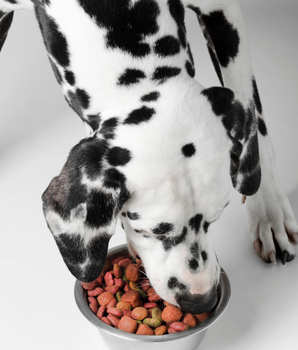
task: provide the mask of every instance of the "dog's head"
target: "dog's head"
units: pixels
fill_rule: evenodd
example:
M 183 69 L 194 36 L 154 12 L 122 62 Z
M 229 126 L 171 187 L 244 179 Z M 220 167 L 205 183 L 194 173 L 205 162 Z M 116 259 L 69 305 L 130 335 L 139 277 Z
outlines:
M 214 147 L 207 152 L 203 146 L 191 171 L 186 171 L 179 158 L 171 159 L 172 169 L 168 176 L 156 177 L 153 183 L 150 176 L 150 186 L 131 190 L 131 180 L 124 171 L 120 171 L 130 160 L 130 151 L 112 145 L 109 139 L 98 133 L 83 140 L 71 150 L 68 159 L 59 176 L 54 178 L 42 197 L 45 217 L 65 262 L 72 274 L 82 282 L 94 281 L 100 274 L 105 263 L 109 241 L 114 232 L 117 217 L 121 217 L 127 236 L 128 247 L 131 253 L 140 255 L 147 274 L 155 290 L 164 299 L 179 306 L 187 312 L 198 313 L 210 310 L 216 303 L 220 269 L 208 230 L 210 223 L 217 220 L 228 201 L 231 182 L 242 194 L 249 195 L 255 193 L 259 186 L 260 172 L 255 123 L 253 113 L 243 109 L 230 90 L 221 88 L 214 88 L 202 91 L 200 99 L 208 118 L 214 118 L 222 131 L 212 141 L 210 135 L 214 134 L 215 124 L 210 128 L 208 145 Z M 133 175 L 141 165 L 136 162 L 130 171 Z M 188 159 L 192 150 L 183 150 Z M 226 141 L 222 144 L 221 139 L 226 137 Z M 144 175 L 149 172 L 145 169 Z

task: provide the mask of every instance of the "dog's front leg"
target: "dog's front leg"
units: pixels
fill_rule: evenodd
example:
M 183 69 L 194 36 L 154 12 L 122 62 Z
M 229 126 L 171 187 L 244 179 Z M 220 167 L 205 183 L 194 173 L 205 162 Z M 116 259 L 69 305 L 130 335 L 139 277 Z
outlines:
M 218 0 L 185 0 L 185 5 L 195 11 L 207 42 L 209 52 L 222 85 L 233 90 L 237 98 L 243 104 L 246 109 L 253 100 L 255 107 L 255 116 L 258 127 L 258 138 L 262 177 L 260 188 L 256 194 L 246 198 L 249 233 L 256 252 L 267 262 L 276 262 L 276 255 L 280 255 L 283 264 L 292 260 L 295 256 L 294 244 L 298 243 L 298 226 L 288 200 L 279 184 L 275 167 L 275 156 L 272 144 L 264 119 L 262 107 L 252 68 L 249 46 L 239 1 L 235 0 L 222 1 Z

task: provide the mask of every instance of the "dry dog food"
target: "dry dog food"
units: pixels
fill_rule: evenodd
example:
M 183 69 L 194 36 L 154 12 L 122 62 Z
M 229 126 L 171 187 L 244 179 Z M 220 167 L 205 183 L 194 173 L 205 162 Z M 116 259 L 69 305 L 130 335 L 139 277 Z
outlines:
M 101 274 L 95 281 L 88 283 L 81 283 L 86 292 L 89 306 L 92 311 L 102 322 L 126 332 L 141 335 L 159 335 L 170 334 L 184 331 L 197 325 L 205 320 L 211 315 L 212 311 L 199 314 L 184 313 L 180 308 L 162 300 L 151 285 L 149 280 L 145 277 L 145 273 L 140 259 L 134 259 L 127 255 L 123 255 L 112 261 L 107 261 Z

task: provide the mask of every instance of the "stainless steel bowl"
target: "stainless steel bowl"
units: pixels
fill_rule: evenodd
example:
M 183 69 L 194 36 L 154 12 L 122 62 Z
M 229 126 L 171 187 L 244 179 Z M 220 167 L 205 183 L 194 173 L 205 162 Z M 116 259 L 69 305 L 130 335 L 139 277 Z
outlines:
M 98 330 L 102 338 L 110 350 L 125 350 L 140 349 L 145 350 L 149 349 L 160 350 L 179 350 L 183 349 L 192 350 L 196 350 L 202 341 L 209 327 L 219 319 L 227 307 L 230 299 L 231 291 L 229 279 L 222 268 L 220 276 L 219 295 L 219 300 L 217 305 L 211 316 L 206 320 L 195 327 L 185 331 L 173 334 L 169 334 L 157 336 L 149 336 L 132 334 L 124 332 L 107 325 L 96 317 L 89 307 L 87 302 L 86 293 L 83 289 L 80 282 L 76 281 L 74 290 L 75 298 L 78 307 L 82 313 Z M 116 247 L 109 250 L 107 258 L 113 260 L 119 256 L 127 252 L 127 247 L 125 244 Z M 97 349 L 101 348 L 100 341 Z

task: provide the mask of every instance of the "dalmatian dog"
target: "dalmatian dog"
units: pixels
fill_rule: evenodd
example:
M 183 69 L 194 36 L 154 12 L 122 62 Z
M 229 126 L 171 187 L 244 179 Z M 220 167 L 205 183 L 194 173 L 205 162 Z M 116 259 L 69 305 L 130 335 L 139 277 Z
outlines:
M 66 162 L 58 176 L 54 177 L 42 196 L 45 219 L 68 269 L 79 281 L 92 281 L 99 276 L 105 263 L 109 241 L 115 231 L 116 221 L 120 220 L 125 231 L 130 252 L 142 259 L 147 275 L 157 293 L 164 299 L 188 312 L 199 313 L 210 309 L 216 304 L 220 267 L 210 239 L 210 224 L 217 220 L 229 202 L 230 191 L 233 187 L 245 197 L 248 220 L 248 227 L 252 243 L 258 255 L 267 262 L 275 264 L 278 257 L 284 264 L 295 258 L 294 246 L 298 241 L 298 227 L 288 200 L 279 186 L 275 168 L 274 152 L 264 119 L 259 95 L 251 64 L 249 47 L 239 1 L 233 0 L 0 0 L 0 44 L 2 48 L 13 18 L 13 11 L 19 8 L 34 8 L 52 68 L 68 103 L 84 122 L 88 135 L 71 149 Z M 194 62 L 186 33 L 185 12 L 189 10 L 194 11 L 206 39 L 209 52 L 221 85 L 205 88 L 196 81 Z

